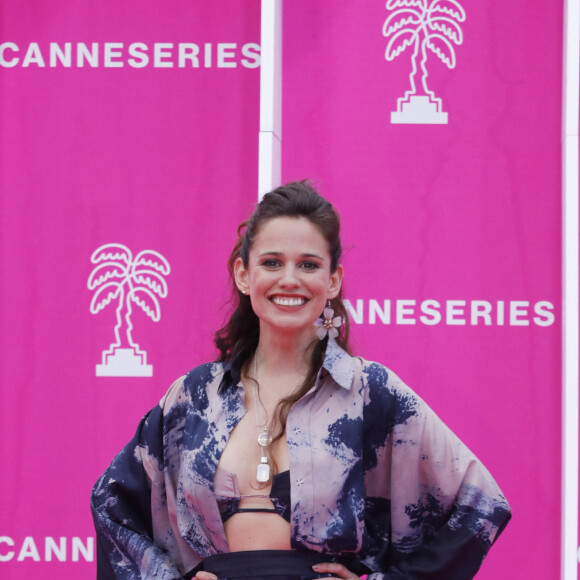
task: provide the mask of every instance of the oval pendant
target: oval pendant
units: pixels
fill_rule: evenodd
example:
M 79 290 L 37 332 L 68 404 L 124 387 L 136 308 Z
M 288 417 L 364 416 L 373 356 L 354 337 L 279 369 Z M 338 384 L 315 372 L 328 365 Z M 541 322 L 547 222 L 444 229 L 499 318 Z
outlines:
M 256 478 L 258 482 L 263 483 L 267 482 L 270 477 L 270 466 L 266 463 L 260 463 L 257 467 Z
M 269 445 L 272 441 L 272 436 L 266 431 L 263 432 L 258 435 L 258 442 L 260 446 L 265 447 Z

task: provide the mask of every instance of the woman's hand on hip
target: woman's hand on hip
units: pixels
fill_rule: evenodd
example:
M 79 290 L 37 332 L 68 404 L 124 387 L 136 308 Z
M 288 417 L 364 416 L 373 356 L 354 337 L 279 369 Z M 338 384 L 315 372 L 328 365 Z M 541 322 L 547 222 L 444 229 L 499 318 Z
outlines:
M 360 580 L 360 577 L 355 574 L 349 570 L 344 566 L 342 564 L 329 562 L 330 563 L 325 563 L 317 564 L 313 566 L 313 570 L 318 573 L 330 573 L 335 575 L 331 578 L 334 578 L 337 580 Z
M 198 571 L 194 577 L 194 580 L 218 580 L 217 576 L 209 572 L 203 571 Z

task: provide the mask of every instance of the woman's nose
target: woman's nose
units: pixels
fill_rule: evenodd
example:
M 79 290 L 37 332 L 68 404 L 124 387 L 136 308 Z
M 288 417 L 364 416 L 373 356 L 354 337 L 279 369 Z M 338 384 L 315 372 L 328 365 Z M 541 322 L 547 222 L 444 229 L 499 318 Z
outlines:
M 280 285 L 284 287 L 297 287 L 300 283 L 297 274 L 296 269 L 293 265 L 289 264 L 283 269 L 281 280 L 280 278 Z

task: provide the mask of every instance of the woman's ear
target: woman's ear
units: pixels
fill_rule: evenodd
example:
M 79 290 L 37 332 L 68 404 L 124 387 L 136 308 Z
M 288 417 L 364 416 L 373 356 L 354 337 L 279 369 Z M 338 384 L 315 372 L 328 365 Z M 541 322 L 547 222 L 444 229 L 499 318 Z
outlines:
M 234 263 L 234 276 L 236 285 L 240 291 L 244 294 L 249 294 L 249 279 L 248 272 L 243 263 L 242 259 L 239 256 Z
M 331 274 L 330 278 L 328 291 L 327 295 L 329 300 L 331 300 L 337 296 L 340 292 L 343 275 L 343 266 L 338 264 L 336 271 Z

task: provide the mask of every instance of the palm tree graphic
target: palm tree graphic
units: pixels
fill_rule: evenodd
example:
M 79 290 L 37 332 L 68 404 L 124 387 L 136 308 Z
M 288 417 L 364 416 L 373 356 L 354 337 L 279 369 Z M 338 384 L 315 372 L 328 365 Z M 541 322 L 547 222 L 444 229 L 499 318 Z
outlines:
M 410 78 L 411 88 L 397 102 L 397 111 L 391 113 L 391 123 L 447 123 L 447 113 L 442 112 L 442 102 L 427 85 L 428 72 L 426 67 L 429 50 L 436 55 L 450 70 L 456 67 L 455 49 L 452 44 L 461 45 L 463 41 L 463 35 L 459 24 L 465 21 L 466 15 L 461 5 L 455 0 L 387 0 L 386 8 L 392 11 L 383 24 L 383 36 L 389 39 L 385 53 L 386 61 L 392 61 L 408 48 L 413 46 L 412 63 Z M 418 88 L 416 79 L 420 68 L 421 74 Z
M 95 291 L 90 305 L 90 312 L 95 315 L 114 301 L 117 306 L 116 313 L 115 340 L 106 351 L 102 352 L 102 364 L 96 366 L 96 376 L 152 376 L 152 366 L 147 364 L 146 354 L 132 338 L 133 325 L 131 319 L 134 305 L 138 306 L 145 314 L 155 322 L 160 321 L 161 313 L 159 299 L 167 296 L 168 288 L 164 277 L 171 271 L 168 261 L 158 252 L 151 250 L 142 250 L 134 258 L 130 249 L 120 244 L 113 243 L 103 245 L 92 253 L 91 262 L 96 265 L 88 277 L 88 290 Z

